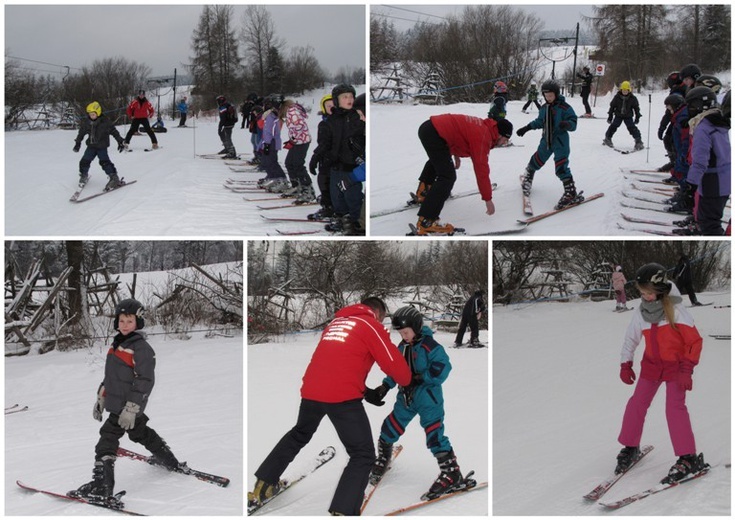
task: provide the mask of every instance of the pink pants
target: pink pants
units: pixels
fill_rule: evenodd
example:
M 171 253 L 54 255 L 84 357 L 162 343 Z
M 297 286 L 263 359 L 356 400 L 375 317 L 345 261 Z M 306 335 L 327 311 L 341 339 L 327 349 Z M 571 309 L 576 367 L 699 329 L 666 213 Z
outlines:
M 626 294 L 624 290 L 618 290 L 620 291 L 615 291 L 616 295 L 616 303 L 622 304 L 624 305 L 627 303 Z
M 696 445 L 686 404 L 686 392 L 680 388 L 678 382 L 666 382 L 666 416 L 669 432 L 675 455 L 680 456 L 690 454 L 696 454 Z M 647 410 L 663 381 L 654 382 L 643 378 L 639 378 L 632 396 L 627 404 L 618 441 L 625 446 L 639 446 L 641 439 Z

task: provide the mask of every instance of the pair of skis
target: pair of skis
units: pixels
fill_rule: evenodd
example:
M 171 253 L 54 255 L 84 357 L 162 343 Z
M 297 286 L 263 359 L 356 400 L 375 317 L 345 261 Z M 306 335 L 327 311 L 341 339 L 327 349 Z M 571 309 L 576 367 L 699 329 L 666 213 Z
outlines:
M 122 491 L 111 497 L 101 497 L 81 495 L 75 490 L 64 494 L 30 486 L 17 479 L 16 484 L 23 489 L 60 499 L 72 501 L 103 508 L 125 514 L 135 516 L 146 516 L 146 515 L 127 509 L 121 499 L 125 495 L 126 491 Z M 228 478 L 206 473 L 189 468 L 183 463 L 178 469 L 170 471 L 192 476 L 200 480 L 226 488 L 230 481 Z M 125 457 L 144 462 L 153 465 L 166 468 L 150 457 L 127 450 L 123 448 L 119 448 L 117 454 L 120 457 Z
M 77 203 L 81 203 L 98 197 L 118 190 L 127 186 L 129 186 L 137 182 L 137 179 L 129 182 L 125 182 L 124 179 L 120 179 L 122 184 L 115 188 L 109 190 L 105 190 L 86 197 L 81 197 L 82 192 L 84 189 L 87 183 L 78 185 L 77 189 L 74 193 L 70 198 L 70 202 Z
M 678 481 L 669 483 L 660 483 L 646 490 L 628 496 L 616 501 L 608 502 L 597 502 L 607 509 L 613 510 L 618 509 L 658 493 L 703 476 L 711 469 L 707 463 L 702 470 Z M 642 446 L 639 457 L 624 471 L 618 474 L 613 474 L 602 482 L 583 498 L 592 501 L 598 501 L 603 495 L 644 457 L 653 450 L 653 446 Z
M 5 415 L 8 415 L 25 411 L 26 411 L 30 408 L 27 406 L 23 406 L 22 408 L 19 404 L 15 404 L 13 405 L 5 408 Z

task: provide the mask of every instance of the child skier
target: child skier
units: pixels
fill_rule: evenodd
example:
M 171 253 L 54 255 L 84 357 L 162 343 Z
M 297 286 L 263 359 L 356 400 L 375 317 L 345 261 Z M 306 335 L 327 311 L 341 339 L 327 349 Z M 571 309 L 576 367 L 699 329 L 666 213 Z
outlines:
M 427 446 L 436 458 L 440 468 L 440 474 L 421 499 L 425 500 L 435 498 L 443 494 L 468 487 L 471 483 L 464 480 L 451 444 L 444 432 L 444 407 L 442 386 L 452 368 L 444 348 L 434 340 L 431 329 L 423 324 L 423 318 L 415 307 L 407 306 L 399 309 L 393 314 L 392 323 L 403 339 L 398 346 L 411 370 L 412 376 L 410 383 L 399 387 L 399 392 L 392 413 L 386 417 L 381 428 L 378 444 L 378 455 L 371 473 L 371 481 L 376 482 L 381 479 L 390 461 L 393 445 L 398 440 L 414 417 L 419 414 L 421 428 L 425 429 Z M 366 390 L 365 399 L 372 404 L 382 405 L 386 393 L 397 384 L 392 378 L 386 377 L 378 388 Z
M 644 146 L 641 138 L 641 134 L 636 125 L 639 123 L 641 115 L 638 101 L 635 95 L 631 91 L 631 86 L 629 81 L 623 81 L 618 92 L 613 98 L 610 104 L 607 123 L 610 125 L 607 130 L 603 142 L 606 146 L 613 147 L 612 137 L 623 122 L 631 135 L 635 141 L 634 150 L 642 150 Z
M 304 107 L 292 100 L 288 99 L 281 104 L 278 113 L 280 121 L 287 125 L 289 140 L 283 145 L 288 151 L 285 160 L 285 165 L 293 187 L 291 191 L 284 192 L 284 195 L 291 195 L 296 197 L 295 204 L 304 204 L 314 202 L 316 197 L 305 163 L 308 150 L 311 143 L 311 137 L 307 121 L 308 115 Z
M 330 191 L 330 171 L 329 162 L 323 154 L 319 154 L 316 149 L 312 155 L 309 165 L 309 170 L 311 174 L 316 176 L 318 187 L 320 191 L 320 195 L 319 200 L 321 207 L 317 212 L 308 215 L 307 219 L 314 220 L 325 220 L 333 217 L 333 209 Z M 326 135 L 328 131 L 326 120 L 332 112 L 334 105 L 331 92 L 320 99 L 320 110 L 321 120 L 318 125 L 317 132 L 317 149 L 322 152 L 326 152 L 324 144 Z
M 677 461 L 671 468 L 668 474 L 661 482 L 667 484 L 689 477 L 706 468 L 702 454 L 697 455 L 695 441 L 686 404 L 686 392 L 692 390 L 692 373 L 699 360 L 702 347 L 702 339 L 690 315 L 681 303 L 682 299 L 667 276 L 666 269 L 659 264 L 651 263 L 639 268 L 636 274 L 636 285 L 641 294 L 641 303 L 626 331 L 621 354 L 620 378 L 625 384 L 632 385 L 636 379 L 633 367 L 634 353 L 641 340 L 645 340 L 645 351 L 642 357 L 640 375 L 633 394 L 627 404 L 618 441 L 624 446 L 617 458 L 616 473 L 625 472 L 640 456 L 639 448 L 647 410 L 662 383 L 666 384 L 666 416 L 670 435 Z
M 527 101 L 524 105 L 522 109 L 522 113 L 528 113 L 527 109 L 532 102 L 536 106 L 537 110 L 540 110 L 541 106 L 538 101 L 538 94 L 539 94 L 536 81 L 531 81 L 530 85 L 527 91 Z
M 522 190 L 526 196 L 530 196 L 534 176 L 536 171 L 540 169 L 553 154 L 557 179 L 562 181 L 564 188 L 564 193 L 554 209 L 559 209 L 583 201 L 583 197 L 577 193 L 573 177 L 569 167 L 570 139 L 569 132 L 575 131 L 577 126 L 577 117 L 572 107 L 566 103 L 564 96 L 560 95 L 560 86 L 553 80 L 547 80 L 541 85 L 542 93 L 546 102 L 541 108 L 537 118 L 517 131 L 517 135 L 521 137 L 531 129 L 543 129 L 542 137 L 536 152 L 531 158 L 526 168 L 522 183 Z
M 282 193 L 292 187 L 291 183 L 288 180 L 285 173 L 278 160 L 278 153 L 282 146 L 282 142 L 280 134 L 281 128 L 278 112 L 281 102 L 280 98 L 274 97 L 269 97 L 264 100 L 264 111 L 259 122 L 262 126 L 262 137 L 260 145 L 261 159 L 261 164 L 266 172 L 266 176 L 260 185 L 270 192 L 275 193 Z
M 153 116 L 155 111 L 151 103 L 147 98 L 144 90 L 140 90 L 137 97 L 128 106 L 126 112 L 128 117 L 132 120 L 129 130 L 124 139 L 126 150 L 132 138 L 138 131 L 141 125 L 151 140 L 153 150 L 158 148 L 158 142 L 149 122 L 149 118 Z
M 671 156 L 673 160 L 671 172 L 679 187 L 678 192 L 666 202 L 672 203 L 671 211 L 692 213 L 694 203 L 694 192 L 686 181 L 689 168 L 688 158 L 689 150 L 689 128 L 688 123 L 689 117 L 685 99 L 679 94 L 671 94 L 665 98 L 666 113 L 670 116 L 670 141 L 673 152 Z
M 224 154 L 224 159 L 233 159 L 237 158 L 236 149 L 232 140 L 232 134 L 234 126 L 238 121 L 236 109 L 222 94 L 216 98 L 220 118 L 218 126 L 218 134 L 222 143 L 224 148 L 220 153 Z
M 114 137 L 118 144 L 118 151 L 122 152 L 124 148 L 124 141 L 114 124 L 103 115 L 101 105 L 95 101 L 86 106 L 87 118 L 81 121 L 80 128 L 75 141 L 74 152 L 79 152 L 83 138 L 88 135 L 86 143 L 87 147 L 79 164 L 80 177 L 79 186 L 85 186 L 89 179 L 88 173 L 93 160 L 98 157 L 100 165 L 109 178 L 104 191 L 115 189 L 123 184 L 118 176 L 115 166 L 109 158 L 108 149 L 110 142 L 110 136 Z
M 627 310 L 627 302 L 625 288 L 627 281 L 622 271 L 622 267 L 618 264 L 612 274 L 612 279 L 611 281 L 613 289 L 616 295 L 616 311 L 622 311 Z
M 93 471 L 93 480 L 70 492 L 70 496 L 88 497 L 92 500 L 100 500 L 112 505 L 120 500 L 113 495 L 114 482 L 114 467 L 120 438 L 127 433 L 131 441 L 141 444 L 152 453 L 156 463 L 172 470 L 186 467 L 179 462 L 163 439 L 147 424 L 149 419 L 144 412 L 155 381 L 155 353 L 140 330 L 145 326 L 142 303 L 134 299 L 127 299 L 119 302 L 115 309 L 114 329 L 120 331 L 114 338 L 106 359 L 104 379 L 99 388 L 93 410 L 93 418 L 101 423 L 105 409 L 110 413 L 100 430 L 100 438 L 95 448 L 95 461 Z

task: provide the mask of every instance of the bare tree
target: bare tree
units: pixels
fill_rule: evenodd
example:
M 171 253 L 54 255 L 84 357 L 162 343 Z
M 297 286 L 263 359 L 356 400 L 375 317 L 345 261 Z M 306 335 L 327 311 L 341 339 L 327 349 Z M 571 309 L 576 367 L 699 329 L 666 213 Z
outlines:
M 276 34 L 275 24 L 266 6 L 262 5 L 248 5 L 242 15 L 241 24 L 240 41 L 243 47 L 244 57 L 249 66 L 247 70 L 254 69 L 255 83 L 262 94 L 266 94 L 266 81 L 269 67 L 268 56 L 272 49 L 282 49 L 285 44 Z

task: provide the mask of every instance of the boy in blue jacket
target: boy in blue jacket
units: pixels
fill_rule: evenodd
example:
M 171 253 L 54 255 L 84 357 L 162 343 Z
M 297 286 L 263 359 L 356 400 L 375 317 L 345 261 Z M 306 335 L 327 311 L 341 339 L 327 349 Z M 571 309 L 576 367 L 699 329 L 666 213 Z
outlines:
M 378 445 L 378 455 L 369 480 L 374 483 L 381 479 L 390 461 L 393 447 L 414 417 L 419 414 L 421 427 L 425 430 L 427 447 L 437 459 L 441 472 L 422 499 L 432 499 L 449 492 L 464 488 L 467 484 L 462 476 L 451 443 L 444 433 L 444 406 L 442 386 L 452 368 L 447 354 L 443 347 L 434 340 L 431 329 L 423 324 L 422 314 L 413 306 L 399 308 L 392 316 L 392 325 L 399 333 L 402 339 L 397 348 L 403 354 L 412 372 L 412 380 L 408 386 L 401 386 L 392 413 L 387 416 L 382 425 Z M 378 388 L 366 390 L 365 398 L 368 402 L 379 406 L 384 404 L 383 398 L 397 383 L 387 376 Z

